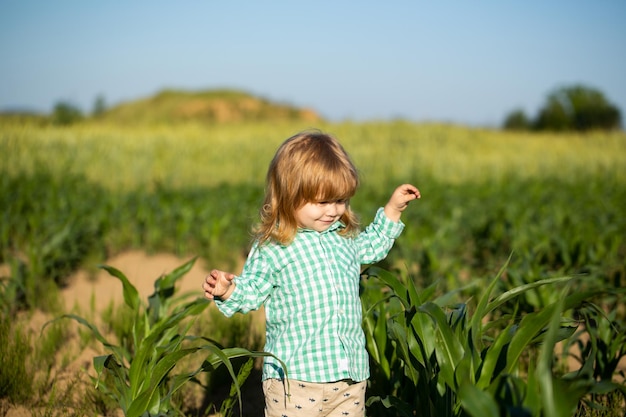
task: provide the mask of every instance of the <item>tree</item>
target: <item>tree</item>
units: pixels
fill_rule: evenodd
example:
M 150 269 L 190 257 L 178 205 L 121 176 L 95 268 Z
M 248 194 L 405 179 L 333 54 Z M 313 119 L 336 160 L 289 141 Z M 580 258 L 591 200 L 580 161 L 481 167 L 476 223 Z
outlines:
M 103 95 L 98 95 L 95 100 L 93 108 L 92 115 L 94 117 L 98 117 L 102 115 L 106 110 L 106 103 L 105 99 Z
M 581 85 L 568 86 L 556 90 L 548 96 L 545 105 L 541 108 L 537 117 L 533 124 L 535 129 L 542 130 L 569 131 L 567 130 L 584 131 L 596 129 L 608 130 L 621 128 L 621 115 L 620 110 L 608 101 L 600 91 Z
M 531 126 L 531 123 L 525 112 L 521 109 L 518 109 L 511 112 L 506 118 L 503 124 L 503 128 L 507 130 L 529 130 Z
M 52 115 L 52 123 L 59 125 L 69 125 L 79 121 L 83 119 L 83 114 L 81 110 L 77 107 L 67 102 L 62 101 L 57 103 L 54 107 Z

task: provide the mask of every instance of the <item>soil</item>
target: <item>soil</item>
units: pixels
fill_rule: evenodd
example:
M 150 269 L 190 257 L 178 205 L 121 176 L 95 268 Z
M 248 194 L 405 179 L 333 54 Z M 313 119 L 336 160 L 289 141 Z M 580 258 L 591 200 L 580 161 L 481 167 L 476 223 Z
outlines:
M 95 303 L 95 311 L 102 312 L 112 301 L 117 305 L 123 302 L 122 284 L 118 279 L 111 276 L 104 270 L 98 270 L 95 276 L 86 271 L 78 271 L 70 280 L 70 285 L 61 292 L 66 308 L 78 307 L 82 311 L 90 311 L 92 299 Z M 122 272 L 137 289 L 141 299 L 145 300 L 154 290 L 154 281 L 160 276 L 168 273 L 189 260 L 190 259 L 182 259 L 170 254 L 160 254 L 150 255 L 140 251 L 129 251 L 107 260 L 104 264 L 114 267 Z M 177 281 L 177 292 L 197 291 L 199 295 L 203 292 L 201 288 L 203 278 L 209 273 L 201 261 L 197 260 L 192 269 Z

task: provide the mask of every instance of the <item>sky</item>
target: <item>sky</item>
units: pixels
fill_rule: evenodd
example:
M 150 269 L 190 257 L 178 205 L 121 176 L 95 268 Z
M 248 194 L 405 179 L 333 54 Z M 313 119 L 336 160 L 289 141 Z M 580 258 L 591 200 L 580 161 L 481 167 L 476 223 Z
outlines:
M 372 1 L 322 0 L 313 2 L 232 0 L 214 1 L 111 0 L 95 2 L 80 0 L 1 0 L 0 5 L 0 109 L 50 112 L 58 101 L 68 102 L 90 113 L 98 96 L 109 106 L 154 95 L 165 88 L 195 91 L 224 88 L 241 90 L 276 102 L 312 109 L 331 121 L 352 120 L 356 121 L 406 119 L 418 122 L 440 122 L 484 126 L 499 126 L 510 111 L 521 109 L 532 119 L 551 93 L 559 88 L 581 84 L 598 90 L 626 116 L 626 0 L 425 1 L 421 0 Z

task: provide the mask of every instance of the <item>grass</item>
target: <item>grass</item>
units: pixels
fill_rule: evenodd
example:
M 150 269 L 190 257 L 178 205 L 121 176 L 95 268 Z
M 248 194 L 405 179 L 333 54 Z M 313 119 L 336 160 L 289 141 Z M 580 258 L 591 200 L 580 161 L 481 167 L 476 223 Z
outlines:
M 0 151 L 13 157 L 0 160 L 0 201 L 5 209 L 0 230 L 0 259 L 17 279 L 10 281 L 5 296 L 20 303 L 54 310 L 54 291 L 41 276 L 51 278 L 57 286 L 77 267 L 92 265 L 119 251 L 131 248 L 200 256 L 215 266 L 234 268 L 245 254 L 249 243 L 249 226 L 254 223 L 262 197 L 265 169 L 277 146 L 290 135 L 309 126 L 299 123 L 257 123 L 245 125 L 130 127 L 90 124 L 61 128 L 7 123 L 0 134 Z M 513 266 L 521 266 L 508 275 L 512 282 L 523 283 L 530 270 L 534 276 L 563 272 L 584 273 L 592 279 L 620 284 L 626 274 L 623 259 L 626 226 L 622 210 L 626 202 L 626 137 L 622 132 L 557 135 L 503 132 L 441 125 L 417 125 L 404 122 L 320 125 L 322 129 L 338 136 L 361 170 L 362 186 L 352 203 L 365 224 L 398 182 L 411 181 L 419 186 L 424 198 L 403 217 L 409 226 L 387 263 L 391 268 L 412 270 L 426 284 L 443 279 L 451 289 L 470 277 L 479 278 L 493 272 L 514 251 Z
M 63 250 L 69 255 L 63 265 L 54 265 L 61 277 L 87 257 L 102 259 L 102 255 L 130 247 L 173 252 L 223 260 L 226 265 L 236 264 L 249 241 L 248 228 L 254 222 L 261 199 L 266 167 L 280 141 L 308 125 L 289 123 L 207 126 L 193 125 L 125 128 L 103 125 L 84 125 L 66 128 L 8 125 L 0 135 L 0 150 L 13 156 L 1 162 L 6 201 L 5 225 L 26 211 L 35 224 L 25 224 L 17 234 L 39 243 L 33 248 L 23 251 L 21 242 L 14 243 L 32 269 L 35 259 L 54 257 L 54 251 Z M 418 125 L 396 122 L 382 123 L 320 125 L 322 129 L 337 135 L 359 167 L 363 185 L 352 203 L 365 222 L 397 182 L 411 181 L 419 186 L 424 196 L 419 209 L 408 212 L 406 218 L 417 226 L 406 230 L 412 245 L 421 238 L 424 250 L 415 247 L 403 255 L 404 259 L 425 259 L 420 267 L 430 269 L 434 266 L 458 270 L 455 260 L 494 268 L 512 251 L 535 252 L 551 264 L 569 263 L 559 248 L 597 232 L 615 237 L 625 227 L 618 210 L 626 201 L 623 190 L 626 179 L 626 138 L 623 133 L 600 133 L 559 135 L 504 132 L 438 125 Z M 600 236 L 601 248 L 594 248 L 585 257 L 601 257 L 606 247 L 623 245 L 620 238 Z M 575 227 L 558 231 L 578 235 L 571 239 L 543 233 L 568 221 Z M 67 236 L 76 236 L 74 247 L 59 245 Z M 2 231 L 4 242 L 17 231 L 5 226 Z M 493 261 L 485 258 L 500 246 L 502 254 Z M 34 235 L 33 229 L 51 230 Z M 621 265 L 611 264 L 618 275 Z
M 12 326 L 8 316 L 2 315 L 0 318 L 0 368 L 2 371 L 0 374 L 0 398 L 9 398 L 12 402 L 20 403 L 31 397 L 34 390 L 27 372 L 26 365 L 26 360 L 30 354 L 30 341 L 27 335 L 23 332 L 21 328 Z
M 5 126 L 0 136 L 0 150 L 13 158 L 2 160 L 2 171 L 14 175 L 18 172 L 35 173 L 43 168 L 56 176 L 74 174 L 110 190 L 152 189 L 157 184 L 170 188 L 213 187 L 222 184 L 243 184 L 262 185 L 267 166 L 280 142 L 300 130 L 311 127 L 305 124 L 283 123 L 216 126 L 208 128 L 197 125 L 124 128 L 102 125 L 88 125 L 63 128 L 24 126 Z M 419 183 L 420 177 L 433 178 L 442 183 L 451 184 L 499 181 L 506 178 L 529 179 L 554 178 L 571 181 L 582 175 L 605 175 L 609 173 L 622 182 L 626 180 L 626 154 L 624 133 L 571 134 L 567 135 L 516 133 L 437 125 L 420 125 L 398 122 L 384 123 L 321 125 L 321 129 L 336 135 L 352 156 L 363 175 L 363 183 L 370 187 L 377 187 L 397 179 L 411 179 Z
M 81 372 L 69 370 L 69 364 L 79 352 L 68 342 L 72 339 L 70 326 L 58 324 L 51 326 L 48 332 L 40 334 L 40 329 L 33 328 L 31 314 L 22 313 L 14 318 L 3 312 L 0 316 L 0 410 L 12 404 L 24 406 L 33 412 L 33 416 L 80 416 L 93 410 L 93 394 L 81 376 Z M 74 392 L 81 392 L 84 396 L 77 396 Z
M 3 306 L 2 335 L 13 335 L 0 340 L 3 364 L 28 363 L 38 355 L 52 364 L 60 338 L 51 336 L 40 354 L 30 350 L 27 334 L 10 325 L 20 311 L 38 309 L 61 314 L 57 288 L 67 284 L 66 278 L 78 268 L 92 269 L 112 255 L 131 248 L 201 257 L 210 267 L 235 268 L 245 255 L 249 244 L 249 227 L 254 221 L 262 198 L 265 170 L 277 146 L 288 136 L 311 126 L 301 123 L 253 123 L 243 125 L 126 127 L 93 123 L 61 128 L 7 122 L 0 131 L 0 152 L 11 157 L 0 160 L 0 205 L 5 208 L 0 226 L 0 300 Z M 503 132 L 442 125 L 417 125 L 399 121 L 387 123 L 363 123 L 321 124 L 320 129 L 337 135 L 361 171 L 362 186 L 352 203 L 366 224 L 398 182 L 414 182 L 424 197 L 402 215 L 407 227 L 386 261 L 379 265 L 399 276 L 409 275 L 418 288 L 436 288 L 436 296 L 470 300 L 478 296 L 482 283 L 495 276 L 500 267 L 512 256 L 494 291 L 502 293 L 554 276 L 577 275 L 575 292 L 626 288 L 626 217 L 626 137 L 622 132 L 557 135 Z M 263 341 L 249 331 L 255 320 L 221 321 L 207 309 L 213 327 L 194 323 L 194 334 L 213 334 L 222 344 L 256 349 Z M 557 302 L 560 294 L 548 287 L 533 287 L 515 304 L 500 305 L 493 319 L 533 314 Z M 126 311 L 110 310 L 103 319 L 119 339 L 131 337 Z M 624 305 L 621 296 L 605 296 L 597 300 L 617 324 L 624 324 Z M 23 402 L 41 401 L 41 385 L 32 385 Z M 33 383 L 14 377 L 2 365 L 0 379 L 6 376 L 18 386 Z M 91 402 L 105 408 L 101 398 Z

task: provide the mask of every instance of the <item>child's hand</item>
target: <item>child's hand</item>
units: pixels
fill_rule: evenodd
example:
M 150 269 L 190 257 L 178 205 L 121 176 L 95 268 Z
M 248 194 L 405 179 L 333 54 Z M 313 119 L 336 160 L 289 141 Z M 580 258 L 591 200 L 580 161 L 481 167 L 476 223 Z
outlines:
M 234 274 L 218 270 L 212 270 L 209 275 L 206 276 L 205 281 L 202 286 L 205 292 L 205 298 L 212 299 L 218 297 L 223 300 L 225 300 L 231 295 L 235 288 L 235 284 L 233 280 L 235 276 Z
M 391 221 L 397 222 L 400 220 L 401 214 L 406 208 L 410 201 L 421 198 L 420 191 L 414 186 L 410 184 L 403 184 L 395 189 L 384 209 L 385 214 Z

